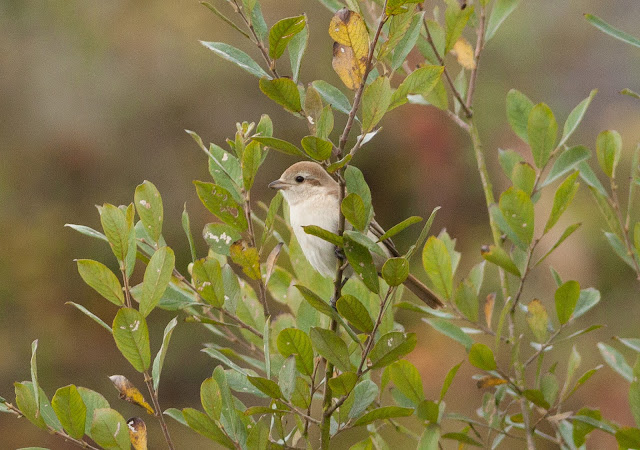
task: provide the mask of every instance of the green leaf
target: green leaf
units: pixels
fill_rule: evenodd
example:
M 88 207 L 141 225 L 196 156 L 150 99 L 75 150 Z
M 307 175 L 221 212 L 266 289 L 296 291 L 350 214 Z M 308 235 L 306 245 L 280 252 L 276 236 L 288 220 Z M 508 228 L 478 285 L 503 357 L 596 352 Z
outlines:
M 271 398 L 277 399 L 284 397 L 280 388 L 277 383 L 271 380 L 265 378 L 248 376 L 247 378 L 249 382 L 262 392 Z
M 193 266 L 192 273 L 194 285 L 201 298 L 214 307 L 222 307 L 224 303 L 224 289 L 221 269 L 220 264 L 216 259 L 208 257 L 204 259 L 200 259 L 195 262 Z
M 317 327 L 312 327 L 309 334 L 313 346 L 317 353 L 326 358 L 331 363 L 333 364 L 344 373 L 353 369 L 349 357 L 349 351 L 344 341 L 333 331 Z
M 267 37 L 268 29 L 263 16 L 260 3 L 256 0 L 254 6 L 251 10 L 249 17 L 259 39 L 262 41 L 266 40 Z
M 286 328 L 280 332 L 277 338 L 277 347 L 280 353 L 285 357 L 295 355 L 297 369 L 302 373 L 311 376 L 313 372 L 313 353 L 312 344 L 308 335 L 301 330 L 293 328 Z
M 606 130 L 599 134 L 596 141 L 596 153 L 599 164 L 604 173 L 610 178 L 615 178 L 615 171 L 620 158 L 622 147 L 622 140 L 620 134 L 614 130 Z
M 394 331 L 381 336 L 371 351 L 369 357 L 372 363 L 371 369 L 375 369 L 384 367 L 401 358 L 412 351 L 416 347 L 417 339 L 415 333 L 403 333 Z
M 423 433 L 420 438 L 417 448 L 417 450 L 439 450 L 440 429 L 439 425 L 435 424 L 429 424 L 425 429 Z
M 370 380 L 366 379 L 358 383 L 350 395 L 352 405 L 350 405 L 350 409 L 347 416 L 351 419 L 356 418 L 361 415 L 378 396 L 379 390 L 378 386 Z M 349 399 L 348 401 L 344 403 L 349 403 Z
M 297 84 L 293 80 L 286 78 L 278 78 L 272 80 L 268 78 L 261 78 L 259 84 L 260 90 L 268 97 L 288 110 L 294 113 L 300 113 L 302 110 L 300 95 Z
M 65 304 L 71 305 L 77 308 L 78 309 L 97 323 L 106 329 L 111 333 L 112 333 L 112 331 L 111 327 L 94 314 L 92 313 L 83 306 L 73 302 L 66 302 Z
M 536 173 L 534 168 L 529 164 L 525 162 L 520 162 L 516 164 L 510 177 L 513 183 L 514 187 L 523 191 L 531 197 L 535 184 L 536 178 Z
M 473 340 L 456 325 L 447 320 L 438 318 L 434 319 L 428 319 L 426 318 L 422 320 L 431 326 L 435 329 L 435 330 L 456 341 L 463 345 L 468 352 L 473 344 Z
M 640 338 L 626 338 L 614 337 L 614 339 L 618 341 L 627 347 L 637 352 L 640 352 Z
M 357 194 L 353 193 L 349 193 L 343 200 L 341 206 L 341 210 L 346 219 L 359 231 L 364 231 L 368 224 L 368 218 L 364 203 L 361 197 Z
M 640 39 L 637 38 L 610 25 L 597 16 L 589 14 L 584 14 L 586 20 L 591 24 L 601 31 L 615 38 L 633 46 L 640 47 Z
M 575 146 L 561 153 L 555 161 L 545 180 L 540 187 L 546 186 L 570 171 L 575 169 L 582 162 L 587 160 L 591 157 L 591 153 L 589 149 L 583 146 Z
M 395 406 L 388 406 L 375 409 L 367 413 L 354 422 L 354 426 L 358 426 L 367 425 L 376 421 L 381 420 L 399 417 L 405 417 L 409 416 L 413 414 L 414 410 L 413 408 L 406 408 Z
M 440 66 L 429 65 L 418 68 L 403 80 L 396 90 L 392 94 L 389 110 L 391 110 L 406 103 L 408 95 L 413 94 L 428 95 L 434 88 L 442 75 L 444 68 Z
M 474 343 L 471 347 L 469 351 L 469 360 L 472 365 L 482 370 L 490 371 L 496 369 L 497 367 L 494 356 L 492 351 L 489 347 L 484 344 L 480 343 Z
M 244 52 L 228 44 L 220 42 L 207 42 L 201 41 L 202 45 L 209 49 L 222 58 L 235 64 L 242 69 L 259 78 L 266 77 L 270 77 L 251 57 Z
M 177 324 L 177 317 L 174 317 L 167 325 L 165 328 L 161 347 L 155 357 L 153 363 L 152 367 L 153 389 L 157 392 L 159 387 L 160 377 L 169 343 L 174 329 Z
M 584 162 L 579 163 L 577 167 L 580 172 L 580 177 L 597 193 L 606 200 L 608 194 L 587 162 L 583 161 Z
M 184 231 L 188 241 L 192 259 L 192 263 L 197 258 L 196 253 L 195 245 L 190 225 L 190 219 L 186 207 L 186 202 L 185 202 L 181 218 L 181 222 L 183 230 Z
M 407 5 L 413 3 L 420 3 L 420 0 L 387 0 L 386 5 L 385 14 L 389 16 L 401 14 L 411 10 Z
M 309 32 L 307 27 L 305 27 L 292 38 L 288 46 L 290 63 L 292 72 L 292 78 L 294 82 L 298 82 L 301 64 L 303 56 L 307 48 Z
M 549 323 L 548 314 L 543 304 L 538 299 L 534 299 L 527 305 L 528 313 L 526 318 L 527 322 L 535 337 L 536 342 L 543 343 L 547 341 Z
M 445 18 L 446 40 L 445 51 L 442 56 L 450 51 L 464 30 L 469 19 L 475 10 L 472 6 L 461 10 L 459 3 L 454 2 L 449 2 L 448 6 L 445 13 Z
M 501 228 L 511 239 L 514 234 L 518 237 L 513 241 L 520 249 L 526 251 L 533 238 L 534 230 L 534 208 L 530 197 L 525 191 L 511 187 L 501 194 L 499 201 L 499 207 L 506 222 L 508 229 Z
M 130 444 L 129 431 L 124 418 L 115 410 L 108 408 L 95 409 L 91 429 L 91 437 L 97 444 L 106 449 L 130 450 Z
M 550 407 L 549 403 L 545 400 L 544 396 L 540 390 L 535 389 L 527 389 L 522 392 L 522 394 L 526 399 L 530 401 L 537 406 L 545 409 L 549 409 Z
M 349 235 L 345 234 L 344 236 L 344 251 L 349 263 L 356 273 L 361 276 L 368 289 L 375 293 L 379 293 L 379 284 L 377 270 L 374 265 L 372 256 L 367 247 L 353 240 Z
M 420 222 L 424 219 L 418 216 L 411 216 L 387 230 L 378 240 L 377 242 L 381 242 L 394 236 L 403 231 L 410 226 Z
M 333 129 L 334 125 L 334 120 L 333 111 L 331 105 L 326 105 L 322 110 L 318 119 L 316 123 L 316 129 L 315 133 L 319 138 L 327 140 L 330 135 Z
M 123 355 L 132 365 L 138 372 L 143 372 L 148 369 L 150 362 L 150 352 L 148 328 L 144 316 L 136 310 L 131 308 L 121 308 L 116 315 L 114 319 L 112 328 L 115 341 L 118 348 Z
M 122 266 L 123 265 L 129 251 L 129 235 L 134 225 L 128 222 L 124 211 L 113 205 L 109 204 L 105 204 L 99 209 L 102 227 L 114 254 Z
M 248 39 L 250 39 L 250 37 L 246 32 L 241 29 L 231 20 L 219 11 L 216 7 L 211 4 L 207 2 L 201 2 L 201 4 L 208 8 L 211 11 L 219 18 Z
M 348 115 L 350 112 L 352 107 L 348 99 L 342 91 L 325 81 L 321 80 L 317 80 L 312 83 L 313 88 L 318 92 L 323 99 L 335 109 Z
M 304 156 L 304 154 L 299 148 L 292 144 L 286 141 L 279 139 L 271 137 L 254 136 L 252 139 L 260 143 L 265 146 L 285 154 L 297 156 Z
M 484 271 L 486 264 L 485 260 L 475 265 L 471 270 L 468 277 L 468 281 L 471 285 L 476 296 L 480 294 L 480 293 L 484 278 Z
M 165 246 L 157 250 L 153 255 L 145 271 L 143 285 L 139 301 L 140 301 L 139 311 L 145 317 L 156 307 L 164 294 L 169 284 L 175 265 L 175 258 L 173 250 Z
M 203 230 L 203 237 L 213 252 L 222 255 L 230 256 L 230 248 L 233 243 L 241 239 L 241 233 L 235 228 L 233 226 L 221 223 L 211 223 L 206 225 Z
M 152 238 L 154 242 L 158 242 L 162 232 L 163 216 L 163 206 L 161 197 L 159 192 L 154 184 L 146 180 L 136 187 L 134 198 L 135 207 L 148 235 Z
M 557 147 L 560 147 L 565 144 L 568 139 L 573 133 L 577 128 L 584 116 L 589 105 L 594 97 L 598 93 L 597 89 L 595 89 L 590 92 L 589 96 L 578 104 L 571 112 L 567 118 L 563 128 L 563 133 L 560 141 Z
M 66 432 L 72 437 L 76 439 L 81 439 L 85 433 L 85 424 L 87 409 L 75 385 L 70 385 L 58 389 L 55 394 L 51 402 L 52 407 Z
M 521 0 L 497 0 L 492 8 L 486 28 L 485 35 L 485 42 L 489 41 L 495 34 L 498 29 L 506 19 L 516 8 L 519 4 Z
M 640 429 L 627 427 L 622 427 L 615 432 L 616 440 L 620 447 L 624 449 L 635 449 L 640 448 Z
M 510 179 L 512 179 L 513 173 L 515 168 L 517 164 L 525 162 L 523 157 L 518 153 L 512 150 L 508 150 L 498 149 L 498 159 L 501 167 L 506 176 Z
M 304 29 L 306 25 L 306 16 L 302 15 L 299 16 L 282 19 L 275 23 L 270 30 L 269 35 L 269 56 L 273 59 L 277 59 L 281 57 L 293 37 Z
M 556 224 L 560 217 L 566 210 L 571 203 L 579 187 L 579 183 L 575 182 L 579 174 L 578 172 L 575 172 L 565 180 L 558 188 L 554 196 L 554 200 L 552 210 L 544 230 L 545 234 Z
M 186 408 L 181 411 L 189 427 L 201 435 L 222 445 L 231 449 L 235 448 L 234 443 L 223 432 L 213 420 L 205 414 L 192 408 Z
M 477 322 L 479 313 L 479 304 L 476 292 L 475 292 L 474 288 L 469 281 L 464 281 L 459 284 L 454 296 L 454 301 L 457 307 L 464 316 L 473 322 Z
M 43 429 L 47 429 L 47 426 L 43 418 L 42 414 L 39 414 L 38 410 L 41 403 L 35 399 L 34 394 L 33 383 L 29 382 L 19 383 L 15 382 L 14 385 L 16 400 L 16 405 L 27 419 L 35 425 Z
M 270 421 L 269 417 L 264 417 L 257 421 L 249 433 L 246 443 L 247 447 L 245 448 L 258 449 L 267 449 L 269 445 Z
M 255 176 L 261 164 L 263 157 L 260 143 L 254 140 L 253 139 L 245 148 L 242 154 L 241 165 L 242 168 L 243 184 L 245 190 L 249 191 L 253 185 L 255 178 Z
M 406 260 L 410 260 L 414 252 L 423 245 L 423 243 L 426 239 L 437 212 L 441 208 L 438 206 L 433 209 L 417 240 L 416 240 L 415 244 L 410 247 L 405 256 Z
M 371 205 L 371 199 L 372 199 L 370 190 L 362 172 L 357 168 L 353 166 L 348 166 L 345 171 L 345 177 L 347 192 L 356 194 L 360 196 L 364 203 L 367 216 L 367 223 L 370 221 L 373 215 L 373 209 Z
M 448 439 L 457 441 L 461 443 L 460 445 L 462 446 L 466 444 L 479 447 L 484 447 L 481 443 L 473 439 L 465 433 L 457 432 L 449 432 L 442 435 L 442 439 Z
M 63 226 L 71 228 L 78 232 L 87 236 L 99 239 L 108 242 L 108 240 L 105 235 L 89 227 L 81 225 L 71 224 L 68 223 Z
M 379 77 L 364 89 L 362 103 L 362 113 L 363 119 L 362 124 L 363 132 L 368 132 L 372 130 L 382 118 L 390 105 L 392 92 L 391 91 L 390 82 L 388 77 Z
M 181 410 L 174 408 L 168 408 L 162 413 L 172 418 L 178 422 L 185 426 L 189 426 L 188 425 Z
M 300 292 L 308 303 L 315 309 L 329 317 L 334 317 L 335 312 L 331 306 L 325 301 L 312 291 L 304 286 L 300 285 L 294 285 Z
M 444 242 L 432 235 L 427 241 L 423 249 L 422 256 L 423 266 L 425 271 L 433 284 L 435 289 L 439 294 L 448 299 L 452 294 L 452 288 L 453 276 L 451 258 Z
M 124 296 L 121 285 L 118 279 L 108 267 L 101 263 L 96 261 L 84 259 L 76 260 L 79 274 L 88 285 L 109 301 L 119 306 L 124 305 Z
M 614 348 L 601 342 L 600 341 L 597 345 L 602 357 L 609 366 L 629 382 L 633 382 L 633 371 L 632 369 L 625 360 L 623 355 Z
M 333 244 L 338 247 L 342 247 L 344 244 L 343 238 L 335 234 L 320 227 L 313 225 L 308 225 L 302 227 L 305 233 L 318 237 L 324 240 Z
M 520 272 L 518 268 L 507 253 L 501 248 L 494 245 L 488 246 L 483 246 L 481 253 L 482 257 L 486 260 L 501 267 L 510 273 L 519 277 L 521 276 Z
M 391 62 L 391 67 L 394 71 L 401 67 L 408 55 L 414 47 L 420 35 L 420 31 L 422 26 L 422 19 L 425 14 L 421 12 L 413 15 L 411 22 L 406 32 L 395 47 Z
M 609 232 L 604 232 L 605 236 L 610 245 L 618 257 L 623 261 L 630 267 L 635 270 L 635 266 L 632 257 L 627 253 L 627 249 L 625 245 L 622 241 L 616 234 Z
M 635 380 L 631 383 L 628 397 L 631 410 L 633 416 L 637 426 L 640 427 L 640 381 Z
M 396 257 L 394 258 L 389 258 L 384 264 L 382 268 L 382 276 L 389 286 L 399 286 L 409 277 L 409 263 L 407 259 L 402 257 Z
M 349 323 L 358 329 L 366 333 L 371 333 L 374 326 L 373 322 L 366 307 L 354 296 L 346 294 L 341 297 L 338 300 L 336 304 L 337 309 L 340 315 L 346 319 Z
M 388 367 L 391 380 L 397 388 L 405 396 L 417 407 L 425 399 L 421 377 L 415 366 L 406 360 L 401 360 L 395 362 Z
M 525 95 L 519 91 L 512 89 L 508 92 L 506 99 L 507 118 L 512 130 L 525 142 L 529 144 L 527 132 L 529 116 L 534 106 L 533 102 Z
M 558 125 L 551 109 L 545 103 L 540 103 L 532 108 L 528 118 L 527 129 L 528 142 L 530 146 L 536 166 L 541 170 L 547 163 L 551 153 L 554 149 L 557 136 Z
M 560 286 L 555 293 L 555 302 L 558 319 L 561 325 L 567 323 L 570 319 L 576 307 L 580 294 L 580 287 L 577 281 L 568 281 Z
M 305 152 L 313 159 L 318 161 L 322 161 L 330 158 L 332 153 L 333 145 L 330 141 L 313 136 L 307 136 L 302 139 L 301 144 Z
M 204 205 L 208 210 L 222 221 L 231 226 L 241 231 L 245 231 L 248 226 L 242 206 L 234 200 L 231 194 L 225 189 L 218 185 L 197 181 L 194 182 L 198 196 Z
M 99 393 L 87 388 L 81 387 L 77 387 L 77 392 L 81 397 L 86 409 L 84 434 L 91 436 L 91 428 L 95 410 L 97 409 L 110 407 L 109 402 Z
M 441 390 L 439 401 L 440 403 L 443 400 L 452 383 L 455 376 L 458 370 L 462 364 L 462 360 L 461 362 L 451 368 L 448 372 L 443 383 Z
M 344 372 L 339 375 L 333 378 L 329 379 L 328 383 L 334 397 L 344 396 L 349 394 L 354 388 L 358 379 L 357 375 L 353 372 Z

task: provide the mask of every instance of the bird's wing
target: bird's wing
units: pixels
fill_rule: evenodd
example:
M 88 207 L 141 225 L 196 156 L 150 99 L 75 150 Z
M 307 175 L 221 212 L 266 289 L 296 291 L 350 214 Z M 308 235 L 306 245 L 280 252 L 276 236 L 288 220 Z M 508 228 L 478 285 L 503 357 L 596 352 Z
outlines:
M 379 239 L 386 231 L 377 223 L 375 219 L 372 219 L 369 227 L 370 231 L 375 237 Z M 395 246 L 395 245 L 391 239 L 386 239 L 379 244 L 385 247 L 392 256 L 396 257 L 400 256 L 400 254 Z

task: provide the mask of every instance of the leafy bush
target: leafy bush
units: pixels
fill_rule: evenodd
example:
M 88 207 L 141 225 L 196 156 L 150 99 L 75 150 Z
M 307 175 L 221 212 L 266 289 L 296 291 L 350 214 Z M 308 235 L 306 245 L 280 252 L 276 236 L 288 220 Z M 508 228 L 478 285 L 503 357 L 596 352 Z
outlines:
M 565 411 L 565 402 L 603 366 L 581 369 L 578 337 L 602 327 L 580 319 L 600 302 L 600 293 L 550 269 L 556 283 L 554 311 L 536 298 L 526 303 L 522 294 L 533 270 L 542 270 L 547 257 L 582 226 L 578 222 L 557 233 L 551 233 L 583 182 L 606 220 L 605 236 L 614 251 L 640 277 L 640 222 L 633 216 L 636 185 L 640 183 L 640 148 L 634 153 L 627 208 L 620 204 L 617 167 L 622 149 L 621 135 L 609 129 L 599 134 L 595 146 L 597 163 L 611 185 L 607 190 L 589 165 L 592 154 L 587 146 L 569 144 L 597 91 L 592 91 L 565 119 L 562 131 L 549 105 L 534 102 L 514 88 L 506 97 L 507 118 L 513 131 L 530 149 L 526 158 L 512 150 L 500 151 L 499 163 L 512 185 L 495 199 L 476 122 L 473 98 L 483 48 L 518 4 L 518 0 L 481 0 L 468 4 L 446 0 L 444 13 L 428 12 L 415 0 L 392 0 L 368 2 L 321 0 L 334 14 L 327 28 L 334 43 L 333 67 L 352 97 L 322 79 L 303 84 L 298 78 L 309 35 L 306 15 L 284 18 L 268 29 L 257 0 L 229 1 L 242 28 L 211 4 L 204 4 L 257 47 L 265 62 L 262 66 L 244 52 L 223 42 L 202 42 L 209 50 L 259 78 L 261 92 L 305 123 L 308 130 L 299 145 L 279 139 L 267 114 L 257 123 L 240 123 L 226 150 L 188 131 L 206 155 L 212 182 L 194 181 L 199 200 L 220 221 L 206 225 L 202 233 L 210 252 L 198 259 L 187 210 L 181 217 L 193 259 L 186 272 L 176 267 L 174 253 L 162 236 L 164 217 L 161 195 L 150 181 L 138 185 L 130 205 L 99 207 L 102 232 L 80 225 L 68 225 L 81 233 L 108 243 L 121 269 L 117 275 L 97 260 L 77 260 L 78 273 L 89 286 L 118 308 L 110 326 L 80 304 L 71 304 L 111 333 L 120 352 L 142 376 L 150 401 L 131 381 L 120 375 L 110 376 L 121 397 L 157 417 L 169 448 L 174 448 L 166 421 L 170 418 L 226 448 L 328 448 L 332 436 L 361 426 L 368 436 L 351 448 L 385 448 L 382 429 L 405 434 L 421 449 L 435 449 L 448 439 L 469 446 L 534 448 L 544 441 L 565 448 L 579 448 L 594 429 L 614 435 L 621 448 L 640 448 L 640 430 L 607 421 L 596 408 Z M 482 247 L 482 259 L 466 274 L 456 273 L 462 256 L 448 232 L 428 236 L 437 208 L 426 221 L 417 241 L 403 254 L 388 259 L 379 273 L 372 260 L 379 246 L 365 233 L 373 216 L 372 196 L 363 174 L 350 161 L 379 131 L 385 113 L 406 103 L 437 107 L 469 135 L 484 191 L 493 243 Z M 342 204 L 338 234 L 314 226 L 304 230 L 340 248 L 334 281 L 320 276 L 306 260 L 288 225 L 288 205 L 278 193 L 268 206 L 250 200 L 255 176 L 271 150 L 319 162 L 338 181 Z M 25 417 L 37 426 L 84 448 L 146 448 L 146 426 L 141 418 L 124 419 L 99 392 L 72 385 L 59 388 L 50 401 L 38 382 L 35 340 L 32 351 L 31 380 L 15 384 L 15 403 L 0 399 L 0 411 Z M 427 324 L 465 348 L 479 388 L 486 392 L 474 418 L 447 409 L 445 397 L 462 362 L 448 370 L 438 399 L 425 397 L 420 372 L 404 357 L 414 350 L 417 338 L 394 319 L 399 309 L 419 314 Z M 161 409 L 159 389 L 164 361 L 178 319 L 200 323 L 217 338 L 203 350 L 219 364 L 201 386 L 201 406 Z M 430 286 L 446 303 L 445 310 L 434 310 L 402 296 L 410 262 L 419 250 Z M 640 358 L 632 368 L 617 349 L 601 342 L 597 345 L 606 363 L 630 383 L 628 404 L 640 428 Z M 152 360 L 146 317 L 158 308 L 178 312 L 164 330 L 162 344 Z M 599 28 L 636 46 L 636 40 L 591 15 L 586 18 Z M 389 229 L 382 238 L 390 238 L 424 219 L 413 215 Z M 129 284 L 138 260 L 146 266 L 141 284 Z M 551 210 L 538 203 L 542 190 L 554 191 Z M 620 343 L 640 353 L 639 338 L 618 338 Z M 406 59 L 410 52 L 419 53 L 423 62 L 413 70 Z M 557 343 L 575 342 L 569 355 L 558 354 Z M 347 116 L 342 130 L 334 130 L 334 114 Z M 475 47 L 462 36 L 467 29 L 476 30 Z M 358 273 L 344 284 L 346 262 Z M 540 241 L 554 242 L 546 254 L 538 250 Z M 557 369 L 557 360 L 568 359 L 566 371 Z M 545 217 L 545 227 L 536 229 L 535 217 Z M 456 432 L 440 432 L 444 422 Z M 485 285 L 500 286 L 492 293 Z

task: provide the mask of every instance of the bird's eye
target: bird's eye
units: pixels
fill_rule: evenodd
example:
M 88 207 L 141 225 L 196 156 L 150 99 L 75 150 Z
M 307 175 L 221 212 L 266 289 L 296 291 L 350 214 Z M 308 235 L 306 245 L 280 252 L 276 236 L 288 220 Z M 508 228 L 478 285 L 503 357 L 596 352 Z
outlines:
M 295 181 L 298 183 L 302 183 L 304 181 L 304 177 L 300 175 L 299 175 L 295 177 Z

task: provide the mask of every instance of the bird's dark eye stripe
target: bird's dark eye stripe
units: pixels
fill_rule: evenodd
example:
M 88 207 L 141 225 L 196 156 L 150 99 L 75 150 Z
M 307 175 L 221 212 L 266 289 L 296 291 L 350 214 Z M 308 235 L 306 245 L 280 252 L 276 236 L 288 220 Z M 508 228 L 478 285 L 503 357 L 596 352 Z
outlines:
M 295 177 L 295 181 L 298 183 L 302 183 L 304 181 L 304 177 L 299 175 Z

